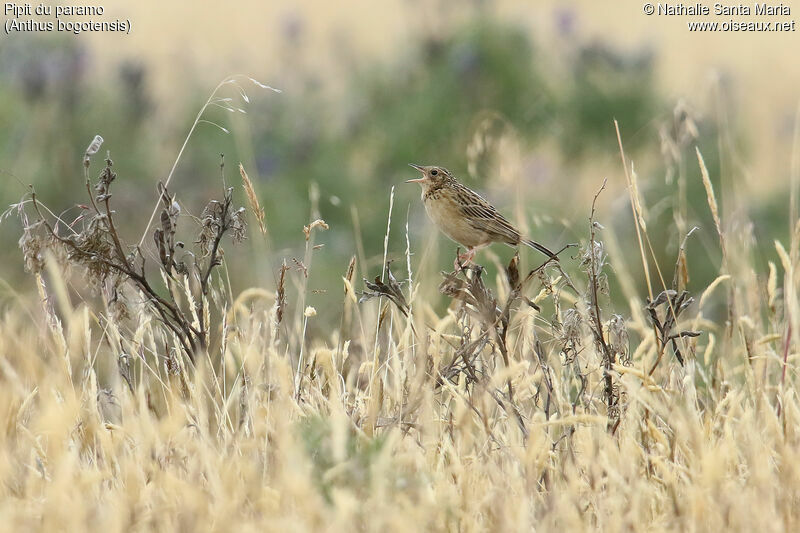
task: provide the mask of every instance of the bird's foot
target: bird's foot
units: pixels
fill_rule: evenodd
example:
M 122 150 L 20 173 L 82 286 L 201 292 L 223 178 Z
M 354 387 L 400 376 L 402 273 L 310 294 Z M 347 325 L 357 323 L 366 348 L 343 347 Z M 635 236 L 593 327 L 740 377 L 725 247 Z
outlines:
M 456 258 L 454 262 L 454 270 L 457 272 L 464 269 L 463 268 L 471 263 L 477 251 L 473 248 L 469 248 L 464 254 L 459 253 Z

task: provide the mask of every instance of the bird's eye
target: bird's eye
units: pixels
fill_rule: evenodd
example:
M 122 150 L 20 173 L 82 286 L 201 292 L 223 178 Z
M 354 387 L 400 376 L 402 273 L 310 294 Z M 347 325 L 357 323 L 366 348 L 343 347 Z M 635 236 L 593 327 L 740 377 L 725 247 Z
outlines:
M 434 176 L 438 175 L 438 170 L 432 170 L 431 173 L 432 176 Z

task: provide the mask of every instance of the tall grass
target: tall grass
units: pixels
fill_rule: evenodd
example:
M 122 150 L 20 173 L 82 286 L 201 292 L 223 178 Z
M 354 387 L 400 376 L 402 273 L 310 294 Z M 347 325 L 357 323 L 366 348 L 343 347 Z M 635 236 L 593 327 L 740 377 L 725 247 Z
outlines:
M 398 280 L 391 264 L 364 286 L 356 282 L 357 260 L 342 266 L 342 306 L 317 310 L 305 305 L 317 232 L 325 227 L 312 204 L 304 261 L 280 268 L 274 292 L 254 288 L 237 296 L 229 293 L 215 252 L 222 241 L 224 216 L 213 209 L 200 221 L 210 262 L 177 266 L 176 244 L 164 235 L 180 219 L 165 188 L 157 265 L 106 278 L 93 259 L 74 254 L 58 239 L 77 240 L 42 210 L 30 215 L 31 202 L 19 204 L 27 233 L 20 242 L 39 289 L 35 312 L 23 296 L 0 322 L 0 480 L 0 518 L 8 530 L 200 531 L 253 530 L 483 531 L 556 530 L 792 531 L 800 527 L 800 404 L 797 397 L 798 248 L 800 224 L 795 223 L 791 243 L 774 242 L 781 264 L 770 264 L 768 279 L 757 279 L 751 253 L 725 254 L 716 280 L 697 294 L 684 293 L 689 265 L 682 246 L 674 267 L 655 263 L 636 182 L 619 140 L 638 242 L 618 242 L 589 198 L 585 236 L 578 254 L 522 273 L 516 255 L 493 281 L 479 265 L 436 277 L 416 269 L 411 291 L 414 242 L 406 237 L 406 280 Z M 606 241 L 639 249 L 648 281 L 647 293 L 630 296 L 629 309 L 610 309 L 607 278 L 620 258 L 608 255 Z M 746 223 L 718 206 L 699 150 L 698 158 L 720 242 L 747 246 Z M 99 249 L 118 262 L 139 248 L 113 241 L 113 209 L 99 207 Z M 101 279 L 96 296 L 75 297 L 74 278 L 62 266 Z M 450 307 L 437 314 L 435 301 L 421 298 L 416 287 L 436 285 Z M 317 313 L 334 315 L 340 331 L 310 334 Z M 251 182 L 242 174 L 257 222 L 264 222 Z M 619 193 L 625 184 L 612 181 L 603 187 Z M 224 260 L 236 261 L 236 248 L 228 250 Z M 711 312 L 714 303 L 726 306 L 726 313 Z M 70 225 L 81 236 L 83 220 Z

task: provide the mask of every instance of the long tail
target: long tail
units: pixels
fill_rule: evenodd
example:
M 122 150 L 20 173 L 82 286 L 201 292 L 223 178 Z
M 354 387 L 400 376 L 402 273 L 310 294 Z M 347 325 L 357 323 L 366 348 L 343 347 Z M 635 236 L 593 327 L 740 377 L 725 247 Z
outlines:
M 534 241 L 527 239 L 521 239 L 522 243 L 534 249 L 539 251 L 553 259 L 558 261 L 557 255 L 550 250 L 544 246 Z

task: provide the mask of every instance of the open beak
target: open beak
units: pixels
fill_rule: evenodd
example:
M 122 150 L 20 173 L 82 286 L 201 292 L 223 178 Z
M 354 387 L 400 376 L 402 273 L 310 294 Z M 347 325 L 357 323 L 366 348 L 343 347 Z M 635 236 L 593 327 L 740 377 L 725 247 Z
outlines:
M 424 175 L 423 176 L 423 177 L 415 179 L 407 180 L 406 179 L 406 183 L 420 183 L 425 181 L 426 179 Z M 410 164 L 408 165 L 412 167 L 419 171 L 424 173 L 424 167 L 414 164 Z

